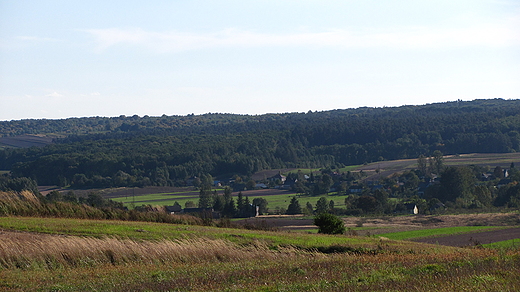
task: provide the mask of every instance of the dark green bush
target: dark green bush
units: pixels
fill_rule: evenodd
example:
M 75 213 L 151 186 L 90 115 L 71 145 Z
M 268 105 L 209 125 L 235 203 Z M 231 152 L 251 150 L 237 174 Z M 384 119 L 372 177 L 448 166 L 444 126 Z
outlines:
M 314 219 L 314 224 L 319 227 L 318 233 L 331 234 L 344 234 L 346 230 L 342 219 L 335 215 L 328 213 L 321 213 L 316 215 Z

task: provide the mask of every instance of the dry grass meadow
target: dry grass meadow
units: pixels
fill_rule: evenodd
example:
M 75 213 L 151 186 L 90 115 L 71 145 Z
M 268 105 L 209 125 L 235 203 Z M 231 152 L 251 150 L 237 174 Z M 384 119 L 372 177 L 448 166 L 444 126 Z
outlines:
M 455 247 L 384 238 L 374 235 L 375 230 L 398 230 L 404 227 L 419 228 L 458 224 L 489 224 L 516 225 L 518 213 L 499 215 L 461 215 L 444 217 L 410 216 L 382 218 L 345 218 L 347 226 L 362 225 L 373 233 L 369 236 L 351 233 L 347 235 L 328 235 L 289 231 L 263 231 L 168 223 L 158 223 L 82 217 L 95 211 L 88 209 L 63 209 L 72 205 L 64 205 L 59 208 L 54 205 L 42 204 L 29 192 L 0 195 L 0 291 L 520 291 L 520 249 L 512 247 L 495 249 L 478 246 Z M 58 218 L 57 211 L 80 216 L 73 218 Z M 31 210 L 38 210 L 40 217 L 27 217 Z M 302 221 L 299 217 L 285 220 Z
M 169 239 L 155 240 L 137 239 L 126 236 L 98 237 L 61 235 L 4 230 L 0 234 L 0 291 L 413 291 L 518 291 L 520 287 L 520 249 L 508 249 L 460 248 L 368 237 L 312 235 L 321 239 L 321 245 L 310 248 L 303 248 L 301 243 L 296 245 L 298 233 L 276 232 L 257 232 L 262 236 L 255 237 L 255 232 L 236 234 L 242 240 L 235 242 L 209 235 L 202 237 L 192 236 L 176 240 Z M 282 237 L 287 242 L 296 244 L 272 244 L 276 237 Z M 215 234 L 221 231 L 215 228 Z

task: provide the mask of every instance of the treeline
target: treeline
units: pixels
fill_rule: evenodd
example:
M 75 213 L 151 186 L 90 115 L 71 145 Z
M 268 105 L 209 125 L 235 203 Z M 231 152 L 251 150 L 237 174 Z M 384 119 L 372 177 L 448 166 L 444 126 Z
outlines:
M 0 135 L 35 134 L 49 133 L 66 134 L 65 138 L 56 140 L 55 144 L 40 148 L 0 150 L 0 169 L 11 170 L 14 177 L 30 177 L 42 185 L 56 185 L 76 187 L 103 187 L 165 185 L 183 186 L 188 178 L 207 173 L 219 178 L 230 177 L 235 174 L 249 176 L 260 170 L 283 168 L 334 168 L 377 161 L 417 157 L 422 154 L 429 156 L 436 150 L 449 154 L 480 152 L 485 153 L 500 153 L 520 151 L 520 101 L 495 99 L 387 108 L 364 108 L 302 113 L 270 114 L 256 116 L 224 114 L 191 115 L 187 116 L 87 118 L 59 120 L 29 120 L 0 122 Z

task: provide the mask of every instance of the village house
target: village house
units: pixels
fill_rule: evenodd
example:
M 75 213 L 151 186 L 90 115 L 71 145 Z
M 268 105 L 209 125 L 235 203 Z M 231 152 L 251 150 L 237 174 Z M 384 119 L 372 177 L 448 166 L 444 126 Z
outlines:
M 275 182 L 279 180 L 281 183 L 281 184 L 285 183 L 285 182 L 287 178 L 287 177 L 279 173 L 278 174 L 274 176 L 269 178 L 270 181 Z
M 165 207 L 167 212 L 169 212 L 171 214 L 177 214 L 182 212 L 182 207 L 179 205 L 175 205 L 171 206 L 167 206 Z
M 363 192 L 363 187 L 359 185 L 354 185 L 350 187 L 349 188 L 349 193 L 354 194 L 359 194 Z

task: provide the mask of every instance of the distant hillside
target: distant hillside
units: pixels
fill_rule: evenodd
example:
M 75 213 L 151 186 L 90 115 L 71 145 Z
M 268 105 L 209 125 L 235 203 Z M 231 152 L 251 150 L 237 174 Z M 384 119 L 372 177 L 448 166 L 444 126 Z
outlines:
M 0 150 L 0 170 L 12 170 L 13 175 L 30 177 L 45 185 L 57 184 L 78 187 L 137 186 L 154 185 L 163 186 L 184 184 L 187 178 L 207 174 L 217 177 L 228 178 L 235 174 L 246 177 L 262 170 L 289 168 L 340 168 L 346 165 L 354 165 L 387 160 L 416 158 L 421 154 L 429 156 L 436 149 L 445 154 L 480 153 L 501 153 L 520 152 L 520 100 L 488 100 L 462 101 L 413 106 L 347 109 L 318 112 L 254 115 L 212 114 L 180 116 L 143 117 L 135 116 L 77 118 L 60 120 L 28 120 L 0 122 L 0 136 L 7 137 L 32 134 L 57 134 L 65 136 L 53 144 L 38 148 Z

